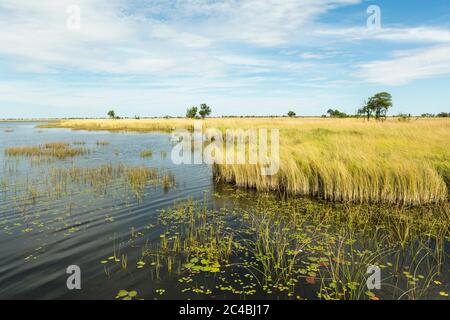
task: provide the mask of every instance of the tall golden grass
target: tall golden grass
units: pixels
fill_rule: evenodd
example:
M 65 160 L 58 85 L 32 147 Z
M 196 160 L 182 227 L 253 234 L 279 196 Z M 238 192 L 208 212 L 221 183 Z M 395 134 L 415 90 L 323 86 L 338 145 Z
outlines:
M 158 131 L 169 132 L 175 129 L 183 128 L 192 129 L 193 127 L 193 121 L 186 119 L 145 119 L 141 120 L 127 119 L 113 119 L 115 120 L 107 119 L 85 119 L 81 120 L 67 120 L 55 121 L 44 124 L 38 125 L 39 128 L 70 128 L 76 130 L 85 130 L 94 131 L 98 130 L 113 131 L 128 131 L 143 132 Z
M 5 156 L 16 157 L 20 156 L 33 157 L 45 157 L 63 159 L 69 158 L 82 155 L 85 155 L 89 153 L 89 150 L 82 148 L 74 148 L 63 142 L 55 142 L 51 143 L 47 143 L 43 145 L 31 146 L 15 147 L 5 148 Z
M 275 176 L 261 176 L 258 165 L 214 165 L 214 174 L 217 180 L 230 182 L 242 187 L 264 190 L 277 190 L 293 194 L 312 196 L 334 201 L 371 202 L 414 204 L 421 204 L 447 201 L 450 176 L 450 119 L 419 119 L 406 122 L 390 119 L 384 122 L 368 121 L 361 119 L 334 119 L 312 118 L 299 119 L 277 118 L 225 118 L 203 120 L 204 127 L 213 127 L 223 130 L 227 128 L 276 128 L 280 130 L 280 170 Z M 151 119 L 147 120 L 70 120 L 47 124 L 46 127 L 60 127 L 84 130 L 93 130 L 168 131 L 179 128 L 193 129 L 193 120 L 183 119 Z

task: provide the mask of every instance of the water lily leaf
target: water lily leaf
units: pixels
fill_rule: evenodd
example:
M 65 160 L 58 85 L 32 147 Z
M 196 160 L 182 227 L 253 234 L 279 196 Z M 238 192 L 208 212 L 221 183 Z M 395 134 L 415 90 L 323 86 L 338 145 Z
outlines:
M 135 291 L 130 291 L 128 294 L 129 297 L 136 297 L 137 296 L 137 292 Z
M 373 292 L 369 291 L 367 291 L 366 294 L 369 298 L 375 297 L 375 294 Z
M 202 259 L 201 262 L 203 265 L 208 265 L 209 263 L 209 261 L 205 259 Z
M 117 298 L 121 298 L 127 296 L 128 296 L 128 291 L 124 290 L 120 290 L 116 297 Z

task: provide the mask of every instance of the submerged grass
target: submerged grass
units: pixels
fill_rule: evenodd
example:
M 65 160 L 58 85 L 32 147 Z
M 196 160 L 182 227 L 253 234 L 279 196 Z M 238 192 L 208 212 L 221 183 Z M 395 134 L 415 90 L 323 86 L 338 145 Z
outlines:
M 314 202 L 306 199 L 280 199 L 271 195 L 246 195 L 248 206 L 234 206 L 230 209 L 207 209 L 207 205 L 190 200 L 161 211 L 157 225 L 162 226 L 159 244 L 155 246 L 145 245 L 137 264 L 138 270 L 147 265 L 155 272 L 158 279 L 164 268 L 167 273 L 175 273 L 181 286 L 180 290 L 190 298 L 197 295 L 205 297 L 238 297 L 247 299 L 252 296 L 282 299 L 301 299 L 305 297 L 322 299 L 333 300 L 425 299 L 439 297 L 437 291 L 442 283 L 445 243 L 449 235 L 448 204 L 435 208 L 402 208 L 404 215 L 409 217 L 400 229 L 396 229 L 399 219 L 394 207 L 375 207 L 368 205 L 353 206 Z M 368 290 L 366 283 L 370 274 L 366 273 L 369 266 L 378 266 L 382 271 L 383 290 Z
M 145 150 L 140 153 L 141 158 L 145 158 L 152 157 L 153 155 L 153 151 L 151 150 Z
M 105 140 L 100 140 L 96 142 L 96 145 L 99 146 L 106 146 L 110 144 L 111 143 Z
M 281 119 L 277 118 L 237 119 L 209 119 L 202 121 L 204 127 L 217 128 L 223 131 L 228 128 L 252 129 L 263 128 L 280 130 L 280 171 L 274 176 L 262 176 L 260 172 L 261 164 L 216 164 L 213 169 L 216 179 L 236 184 L 241 187 L 252 188 L 262 191 L 276 191 L 298 195 L 310 196 L 332 201 L 416 204 L 447 202 L 450 179 L 450 119 L 421 119 L 405 123 L 392 118 L 385 122 L 367 122 L 361 119 Z M 185 119 L 152 119 L 148 120 L 72 120 L 49 123 L 46 127 L 59 127 L 88 130 L 133 131 L 168 131 L 181 128 L 192 130 L 194 121 Z
M 161 186 L 165 191 L 175 186 L 175 180 L 174 178 L 167 183 L 167 176 L 171 173 L 161 173 L 155 168 L 151 168 L 144 166 L 127 166 L 123 164 L 111 165 L 113 164 L 106 164 L 100 166 L 88 168 L 75 166 L 67 168 L 50 168 L 49 172 L 50 184 L 59 191 L 66 191 L 74 184 L 88 185 L 98 192 L 105 193 L 107 189 L 113 185 L 114 181 L 118 181 L 125 182 L 139 199 L 148 185 Z

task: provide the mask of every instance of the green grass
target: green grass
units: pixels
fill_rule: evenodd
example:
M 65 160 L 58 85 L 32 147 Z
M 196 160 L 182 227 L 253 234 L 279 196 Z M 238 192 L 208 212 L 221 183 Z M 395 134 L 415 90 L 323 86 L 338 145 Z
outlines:
M 242 197 L 248 200 L 248 206 L 239 206 L 229 209 L 208 210 L 205 205 L 190 200 L 161 211 L 158 223 L 164 227 L 159 246 L 148 248 L 142 259 L 156 263 L 170 273 L 173 265 L 182 265 L 179 280 L 185 290 L 205 297 L 227 292 L 233 297 L 250 297 L 257 293 L 271 298 L 300 299 L 299 289 L 305 286 L 316 292 L 316 299 L 332 300 L 423 299 L 435 293 L 442 274 L 443 253 L 449 232 L 449 205 L 410 208 L 406 207 L 318 203 L 310 200 L 292 198 L 283 200 L 271 195 L 255 195 L 243 194 Z M 382 268 L 384 291 L 368 291 L 366 284 L 368 278 L 367 269 L 371 264 Z M 218 280 L 205 283 L 200 280 L 211 274 L 217 274 Z M 230 229 L 229 221 L 241 221 Z M 198 281 L 204 283 L 203 289 L 194 284 Z M 240 192 L 235 195 L 240 199 Z

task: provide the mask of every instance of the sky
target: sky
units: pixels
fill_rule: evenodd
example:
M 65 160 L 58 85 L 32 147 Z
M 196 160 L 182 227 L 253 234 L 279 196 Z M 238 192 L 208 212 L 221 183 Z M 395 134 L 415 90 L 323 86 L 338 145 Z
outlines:
M 205 103 L 212 107 L 214 115 L 282 115 L 291 110 L 302 116 L 322 115 L 331 108 L 353 114 L 369 96 L 381 91 L 389 91 L 393 96 L 394 106 L 390 114 L 407 113 L 416 114 L 450 112 L 450 1 L 443 0 L 220 0 L 0 0 L 0 118 L 93 117 L 104 117 L 110 108 L 123 117 L 183 116 L 188 107 Z

